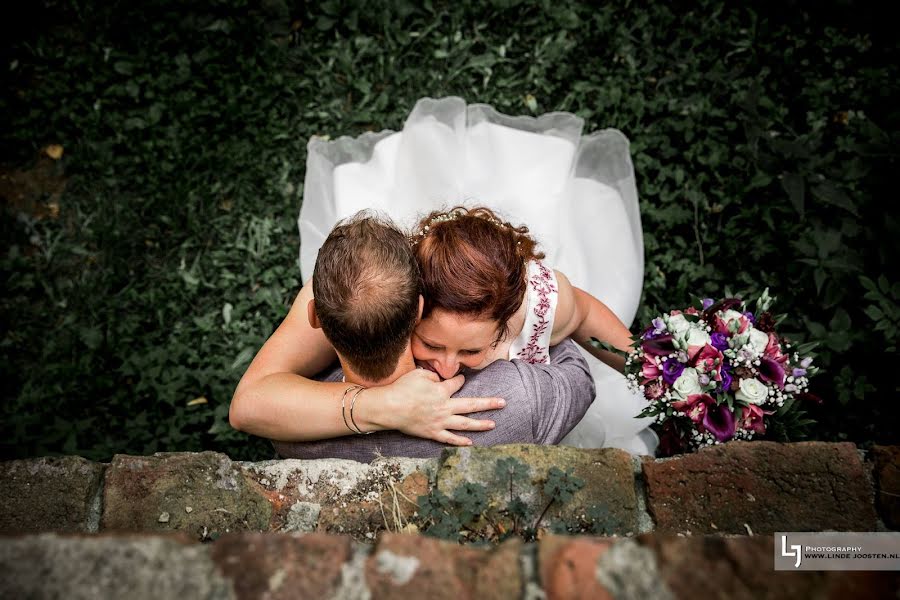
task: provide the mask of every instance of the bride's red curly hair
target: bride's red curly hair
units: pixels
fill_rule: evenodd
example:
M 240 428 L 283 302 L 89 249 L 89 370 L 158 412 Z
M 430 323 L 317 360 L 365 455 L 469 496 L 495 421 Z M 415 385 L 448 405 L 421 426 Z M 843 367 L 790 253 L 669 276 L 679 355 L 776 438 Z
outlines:
M 423 280 L 425 301 L 423 319 L 436 309 L 494 321 L 498 323 L 497 343 L 508 335 L 508 320 L 518 311 L 524 299 L 527 286 L 527 261 L 544 258 L 544 254 L 536 250 L 536 241 L 530 237 L 528 228 L 504 222 L 491 210 L 485 207 L 467 208 L 459 206 L 449 211 L 434 211 L 421 220 L 411 241 Z

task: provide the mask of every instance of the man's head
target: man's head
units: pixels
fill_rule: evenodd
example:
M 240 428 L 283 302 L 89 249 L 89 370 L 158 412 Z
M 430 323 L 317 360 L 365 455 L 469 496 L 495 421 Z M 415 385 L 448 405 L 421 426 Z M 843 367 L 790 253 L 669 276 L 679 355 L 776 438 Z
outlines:
M 420 312 L 421 280 L 417 264 L 406 236 L 388 220 L 369 214 L 364 211 L 337 224 L 326 239 L 318 254 L 313 275 L 313 286 L 315 318 L 336 350 L 357 374 L 371 380 L 382 380 L 395 371 L 400 357 L 408 345 Z

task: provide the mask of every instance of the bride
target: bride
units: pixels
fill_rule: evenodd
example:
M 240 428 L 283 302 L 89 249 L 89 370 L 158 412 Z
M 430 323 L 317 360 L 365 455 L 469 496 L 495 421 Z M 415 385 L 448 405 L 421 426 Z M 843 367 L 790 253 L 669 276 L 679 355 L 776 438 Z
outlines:
M 419 364 L 446 379 L 454 377 L 462 366 L 479 368 L 500 357 L 542 362 L 547 346 L 576 331 L 572 322 L 572 289 L 594 300 L 592 322 L 575 339 L 600 338 L 623 350 L 628 345 L 626 325 L 633 320 L 640 297 L 643 273 L 643 247 L 635 184 L 626 138 L 614 129 L 581 137 L 582 120 L 568 113 L 550 113 L 537 118 L 504 116 L 485 105 L 466 105 L 460 98 L 420 99 L 399 134 L 388 131 L 332 141 L 313 139 L 309 145 L 304 200 L 300 215 L 302 275 L 308 277 L 324 238 L 338 220 L 365 208 L 380 210 L 414 233 L 413 244 L 425 278 L 428 310 L 413 335 L 413 352 Z M 506 305 L 512 307 L 485 329 L 486 340 L 460 339 L 461 315 L 478 314 L 471 310 L 454 310 L 470 270 L 461 259 L 472 247 L 449 244 L 454 238 L 443 234 L 454 229 L 464 231 L 473 223 L 491 227 L 488 233 L 504 232 L 530 247 L 522 255 L 528 290 L 519 289 Z M 617 447 L 639 454 L 654 454 L 658 439 L 649 427 L 651 419 L 634 419 L 646 403 L 642 396 L 628 389 L 622 373 L 585 351 L 597 385 L 597 397 L 584 419 L 561 443 L 584 447 Z M 334 357 L 323 337 L 313 338 L 304 319 L 288 316 L 254 360 L 235 392 L 235 399 L 286 364 L 277 357 L 294 352 L 292 384 L 309 399 L 309 426 L 299 439 L 316 439 L 341 435 L 342 431 L 314 427 L 316 399 L 331 399 L 331 392 L 307 379 Z M 391 385 L 412 402 L 427 403 L 420 375 L 409 374 Z M 490 206 L 495 211 L 458 209 L 434 212 L 413 229 L 417 215 L 449 204 Z M 439 439 L 429 429 L 404 422 L 400 415 L 397 428 L 410 434 Z M 272 424 L 251 432 L 275 439 L 287 435 Z M 311 295 L 302 290 L 290 313 L 304 312 Z M 508 222 L 527 223 L 540 248 L 531 249 L 533 239 Z M 291 352 L 286 344 L 301 338 L 309 342 Z M 465 437 L 442 436 L 446 443 L 465 443 Z M 535 259 L 544 256 L 546 264 L 566 273 L 567 279 Z M 506 273 L 513 283 L 518 276 Z

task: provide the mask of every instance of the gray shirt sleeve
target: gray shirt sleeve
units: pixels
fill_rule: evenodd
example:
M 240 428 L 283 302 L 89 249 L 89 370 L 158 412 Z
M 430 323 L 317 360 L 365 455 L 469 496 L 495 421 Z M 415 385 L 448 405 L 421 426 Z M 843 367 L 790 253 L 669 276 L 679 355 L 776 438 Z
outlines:
M 595 397 L 596 391 L 595 381 L 588 364 L 575 342 L 567 339 L 560 344 L 550 349 L 551 364 L 528 365 L 530 368 L 522 372 L 523 381 L 526 381 L 526 386 L 534 389 L 535 405 L 531 412 L 535 443 L 546 444 L 557 444 L 581 421 Z
M 495 420 L 496 428 L 489 431 L 464 433 L 477 447 L 513 443 L 556 444 L 581 420 L 594 397 L 595 387 L 588 365 L 573 342 L 566 340 L 550 350 L 551 365 L 531 364 L 518 361 L 497 361 L 481 371 L 466 371 L 466 383 L 455 397 L 503 397 L 508 403 L 504 409 L 471 414 L 475 418 Z M 378 456 L 438 457 L 445 446 L 434 441 L 408 436 L 396 431 L 384 431 L 368 435 L 356 435 L 311 442 L 272 442 L 279 455 L 286 458 L 347 458 L 368 463 Z M 319 378 L 334 381 L 340 379 L 340 371 L 332 371 Z
M 532 364 L 516 360 L 495 362 L 482 371 L 467 371 L 465 384 L 455 397 L 476 397 L 497 396 L 507 400 L 507 406 L 502 410 L 479 413 L 476 417 L 494 419 L 497 426 L 492 431 L 467 433 L 476 445 L 491 445 L 520 442 L 540 444 L 556 444 L 581 420 L 595 396 L 595 384 L 588 365 L 574 342 L 568 339 L 550 349 L 550 364 Z

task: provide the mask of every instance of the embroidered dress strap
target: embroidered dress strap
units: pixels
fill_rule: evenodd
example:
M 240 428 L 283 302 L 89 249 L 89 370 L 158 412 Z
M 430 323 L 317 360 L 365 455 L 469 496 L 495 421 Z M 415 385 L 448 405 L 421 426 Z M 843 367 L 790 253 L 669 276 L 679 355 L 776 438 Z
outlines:
M 526 314 L 525 323 L 521 333 L 513 342 L 510 348 L 510 359 L 519 359 L 532 364 L 550 364 L 549 354 L 550 342 L 558 299 L 558 288 L 554 270 L 547 268 L 541 261 L 530 261 L 528 272 L 528 285 L 526 293 Z

